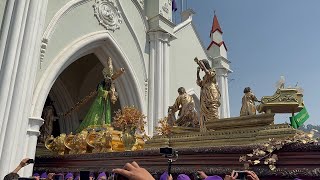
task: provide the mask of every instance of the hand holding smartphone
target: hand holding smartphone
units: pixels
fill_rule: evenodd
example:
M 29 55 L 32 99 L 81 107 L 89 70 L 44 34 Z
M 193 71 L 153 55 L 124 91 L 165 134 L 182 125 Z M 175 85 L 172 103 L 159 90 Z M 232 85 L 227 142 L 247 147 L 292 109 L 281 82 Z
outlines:
M 34 163 L 34 160 L 32 159 L 28 159 L 26 163 L 28 164 L 33 163 Z
M 64 180 L 64 175 L 62 174 L 54 174 L 53 176 L 53 180 Z
M 236 179 L 237 180 L 247 180 L 247 172 L 245 171 L 236 171 L 234 172 L 238 174 L 238 175 Z

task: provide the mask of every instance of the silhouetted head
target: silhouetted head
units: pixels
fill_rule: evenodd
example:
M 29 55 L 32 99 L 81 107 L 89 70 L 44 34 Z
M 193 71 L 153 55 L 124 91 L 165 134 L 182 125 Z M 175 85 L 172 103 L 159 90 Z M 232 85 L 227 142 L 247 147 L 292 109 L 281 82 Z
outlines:
M 186 93 L 185 88 L 184 87 L 180 87 L 178 90 L 179 95 L 181 95 L 185 93 Z
M 208 60 L 204 59 L 202 60 L 201 60 L 206 68 L 206 69 L 210 70 L 211 68 L 211 67 Z
M 251 88 L 249 87 L 247 87 L 244 89 L 244 93 L 247 93 L 251 91 Z

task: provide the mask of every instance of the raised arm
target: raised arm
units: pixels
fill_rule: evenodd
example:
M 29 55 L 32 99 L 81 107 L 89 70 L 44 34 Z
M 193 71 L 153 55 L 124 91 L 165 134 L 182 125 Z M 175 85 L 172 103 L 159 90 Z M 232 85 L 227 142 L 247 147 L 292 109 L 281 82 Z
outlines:
M 169 107 L 169 109 L 173 110 L 172 111 L 172 113 L 174 113 L 179 110 L 179 108 L 181 104 L 180 98 L 178 97 L 175 102 L 174 105 Z
M 14 173 L 18 173 L 19 170 L 25 166 L 28 165 L 27 162 L 29 159 L 30 158 L 27 158 L 23 159 L 15 169 L 13 172 Z
M 253 100 L 257 102 L 261 102 L 261 101 L 257 99 L 257 98 L 253 93 Z
M 199 75 L 200 71 L 200 67 L 197 67 L 197 81 L 196 82 L 198 86 L 202 87 L 202 81 L 200 77 L 200 73 Z

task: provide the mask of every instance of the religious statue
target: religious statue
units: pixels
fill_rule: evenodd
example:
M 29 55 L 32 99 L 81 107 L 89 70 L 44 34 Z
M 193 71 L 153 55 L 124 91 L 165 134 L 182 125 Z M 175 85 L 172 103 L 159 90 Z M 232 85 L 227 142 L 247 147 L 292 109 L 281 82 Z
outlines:
M 219 117 L 218 109 L 220 105 L 220 97 L 221 95 L 218 86 L 216 82 L 216 74 L 214 69 L 210 67 L 209 61 L 205 59 L 199 61 L 197 57 L 193 60 L 199 65 L 197 68 L 197 84 L 201 87 L 200 96 L 200 128 L 203 132 L 205 130 L 204 123 L 204 122 L 218 119 Z M 201 81 L 200 74 L 200 68 L 205 74 Z
M 179 110 L 178 117 L 178 118 L 175 123 L 178 126 L 190 127 L 195 127 L 195 123 L 196 125 L 198 120 L 197 115 L 195 109 L 195 105 L 193 99 L 193 97 L 186 93 L 185 89 L 184 87 L 180 87 L 178 90 L 179 95 L 176 100 L 173 106 L 169 106 L 169 113 L 174 116 L 174 113 Z
M 53 129 L 54 113 L 54 109 L 51 101 L 50 104 L 51 105 L 46 106 L 43 110 L 43 115 L 44 123 L 41 127 L 40 130 L 40 134 L 39 141 L 43 143 L 45 142 L 45 140 L 51 136 Z
M 103 73 L 104 79 L 101 83 L 100 82 L 97 88 L 97 96 L 90 108 L 84 119 L 77 130 L 77 132 L 81 132 L 84 129 L 90 127 L 88 128 L 98 129 L 105 125 L 110 125 L 111 123 L 111 111 L 110 102 L 114 104 L 117 100 L 118 99 L 118 95 L 115 89 L 114 80 L 115 80 L 124 72 L 124 68 L 122 68 L 114 73 L 113 71 L 113 67 L 111 58 L 109 58 L 107 62 L 107 67 L 103 69 Z
M 242 106 L 240 112 L 240 116 L 255 115 L 256 113 L 255 101 L 258 102 L 260 102 L 252 92 L 250 87 L 246 87 L 244 90 L 244 95 L 242 99 Z

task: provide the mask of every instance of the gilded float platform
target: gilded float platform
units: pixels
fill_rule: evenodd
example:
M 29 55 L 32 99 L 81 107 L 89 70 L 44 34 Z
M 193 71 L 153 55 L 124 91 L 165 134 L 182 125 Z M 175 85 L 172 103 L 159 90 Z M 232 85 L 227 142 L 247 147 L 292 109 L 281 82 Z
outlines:
M 256 115 L 219 119 L 220 120 L 206 122 L 207 132 L 200 132 L 199 129 L 193 128 L 174 127 L 172 135 L 168 137 L 154 136 L 151 140 L 147 141 L 145 145 L 145 149 L 150 149 L 169 146 L 175 148 L 200 147 L 225 146 L 240 145 L 251 145 L 266 142 L 271 138 L 282 139 L 286 139 L 294 136 L 298 130 L 294 129 L 288 124 L 274 124 L 274 114 L 260 114 Z
M 125 163 L 135 161 L 142 167 L 146 168 L 150 173 L 156 173 L 159 177 L 167 168 L 167 159 L 159 153 L 159 147 L 171 146 L 178 151 L 179 157 L 177 161 L 173 163 L 172 170 L 174 177 L 181 173 L 190 175 L 200 169 L 210 175 L 216 174 L 222 176 L 229 174 L 234 170 L 243 170 L 243 164 L 239 161 L 239 157 L 252 152 L 252 150 L 262 146 L 258 143 L 265 142 L 270 138 L 286 139 L 291 136 L 293 137 L 297 130 L 293 129 L 287 124 L 274 124 L 274 114 L 261 114 L 259 115 L 222 119 L 206 123 L 208 131 L 204 133 L 199 132 L 198 129 L 192 128 L 173 127 L 173 136 L 169 137 L 154 136 L 151 140 L 147 141 L 145 150 L 119 152 L 61 155 L 53 154 L 37 154 L 35 161 L 34 171 L 39 172 L 45 171 L 50 172 L 78 172 L 84 170 L 97 173 L 103 171 L 110 172 L 115 168 L 121 168 Z M 320 176 L 320 146 L 317 144 L 291 144 L 285 146 L 277 152 L 278 158 L 276 171 L 271 171 L 266 165 L 258 165 L 251 167 L 258 175 L 261 180 L 273 179 L 274 180 L 299 177 L 303 179 L 318 179 Z
M 158 174 L 158 179 L 162 173 L 167 170 L 167 159 L 160 154 L 157 148 L 152 150 L 129 151 L 121 152 L 102 153 L 63 155 L 47 155 L 37 156 L 35 160 L 34 172 L 53 172 L 57 173 L 66 172 L 72 172 L 79 173 L 79 171 L 89 171 L 97 173 L 103 171 L 107 173 L 111 172 L 115 168 L 122 168 L 125 163 L 135 161 L 142 167 L 146 168 L 149 172 Z M 172 171 L 175 179 L 178 174 L 182 173 L 190 175 L 198 170 L 202 170 L 209 175 L 219 175 L 223 177 L 225 174 L 229 174 L 234 170 L 243 170 L 243 164 L 239 161 L 239 157 L 246 154 L 251 153 L 253 149 L 260 147 L 257 145 L 248 145 L 244 146 L 231 146 L 209 147 L 187 148 L 176 148 L 179 154 L 179 159 L 172 164 Z M 293 179 L 297 177 L 304 179 L 319 179 L 320 175 L 320 145 L 312 144 L 293 144 L 282 147 L 277 153 L 279 159 L 276 164 L 277 168 L 275 171 L 271 171 L 268 166 L 262 165 L 257 165 L 250 167 L 254 170 L 261 180 L 266 180 Z

